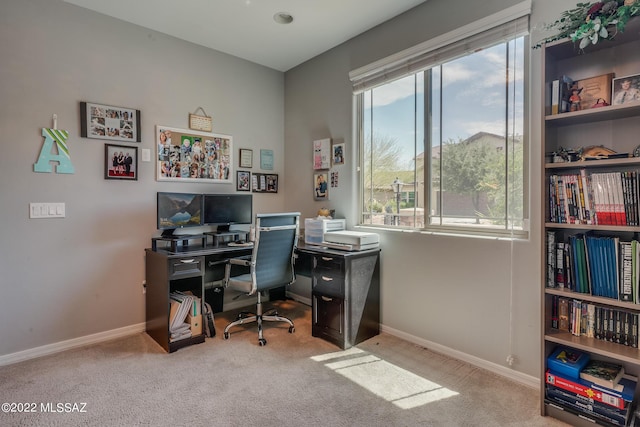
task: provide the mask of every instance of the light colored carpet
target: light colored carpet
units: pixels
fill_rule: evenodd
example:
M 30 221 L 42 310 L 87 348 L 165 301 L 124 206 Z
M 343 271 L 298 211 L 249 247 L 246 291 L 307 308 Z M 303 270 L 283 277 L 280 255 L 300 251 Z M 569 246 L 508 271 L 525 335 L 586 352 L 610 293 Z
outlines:
M 310 307 L 291 301 L 277 302 L 280 314 L 290 316 L 296 325 L 296 332 L 290 335 L 285 324 L 267 323 L 264 331 L 268 344 L 264 347 L 258 346 L 255 324 L 233 328 L 230 340 L 222 340 L 222 329 L 235 315 L 235 311 L 216 316 L 217 337 L 168 355 L 145 333 L 11 365 L 0 368 L 0 402 L 36 402 L 34 413 L 0 413 L 0 426 L 247 426 L 251 425 L 274 426 L 561 426 L 565 424 L 539 414 L 538 391 L 383 333 L 347 351 L 311 336 Z M 59 402 L 63 410 L 85 402 L 84 413 L 42 412 L 43 408 L 57 410 Z

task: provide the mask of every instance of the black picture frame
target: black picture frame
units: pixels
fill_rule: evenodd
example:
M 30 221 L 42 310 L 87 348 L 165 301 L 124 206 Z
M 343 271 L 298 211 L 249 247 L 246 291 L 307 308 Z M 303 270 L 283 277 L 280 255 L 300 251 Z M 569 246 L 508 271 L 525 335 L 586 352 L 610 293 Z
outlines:
M 81 136 L 86 138 L 103 139 L 124 142 L 141 142 L 141 111 L 132 108 L 112 106 L 101 104 L 86 102 L 80 102 L 81 120 Z
M 105 179 L 126 180 L 138 180 L 138 147 L 110 144 L 105 144 L 105 158 L 104 177 Z
M 251 191 L 251 172 L 247 171 L 242 171 L 238 170 L 236 178 L 236 191 Z
M 278 193 L 278 174 L 273 174 L 253 173 L 251 179 L 251 188 L 253 192 L 260 193 Z

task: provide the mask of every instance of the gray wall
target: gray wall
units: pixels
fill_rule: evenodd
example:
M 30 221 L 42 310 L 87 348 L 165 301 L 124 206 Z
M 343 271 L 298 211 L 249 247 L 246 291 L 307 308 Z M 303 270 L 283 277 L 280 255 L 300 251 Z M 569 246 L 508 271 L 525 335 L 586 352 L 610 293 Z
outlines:
M 381 231 L 382 321 L 386 328 L 418 342 L 438 346 L 443 350 L 491 365 L 498 370 L 507 368 L 507 355 L 515 355 L 513 370 L 538 379 L 540 358 L 541 211 L 540 204 L 540 51 L 534 50 L 530 64 L 531 84 L 530 108 L 531 114 L 531 229 L 529 241 L 513 242 L 387 231 Z M 500 0 L 482 1 L 482 7 L 469 7 L 470 3 L 462 0 L 429 0 L 423 4 L 285 73 L 285 127 L 287 175 L 303 183 L 312 182 L 311 140 L 330 137 L 346 143 L 347 164 L 333 168 L 340 173 L 339 188 L 332 189 L 327 205 L 346 217 L 349 226 L 357 225 L 357 148 L 353 140 L 352 111 L 353 102 L 348 72 L 516 4 L 520 0 Z M 532 41 L 543 38 L 541 23 L 553 21 L 562 11 L 575 6 L 571 1 L 534 0 L 532 16 Z M 288 210 L 302 206 L 305 216 L 313 216 L 322 203 L 312 201 L 309 184 L 290 188 L 286 203 Z
M 155 155 L 154 132 L 155 124 L 188 129 L 188 114 L 200 106 L 213 118 L 214 132 L 230 134 L 234 137 L 234 168 L 237 164 L 237 148 L 274 149 L 274 173 L 280 173 L 279 193 L 255 195 L 256 210 L 267 212 L 282 210 L 287 187 L 284 166 L 284 78 L 283 73 L 91 12 L 58 0 L 6 0 L 0 6 L 0 127 L 2 136 L 0 162 L 0 227 L 3 243 L 0 247 L 0 279 L 4 306 L 0 313 L 0 356 L 144 322 L 145 308 L 142 284 L 144 277 L 144 249 L 151 245 L 151 237 L 158 234 L 155 223 L 157 191 L 233 192 L 236 185 L 223 184 L 155 182 L 155 162 L 139 163 L 139 181 L 104 180 L 104 140 L 80 138 L 79 102 L 86 101 L 141 109 L 142 141 L 137 147 L 151 149 Z M 52 114 L 58 115 L 58 128 L 70 131 L 68 143 L 76 174 L 34 173 L 32 168 L 44 143 L 40 129 L 52 126 Z M 66 202 L 66 219 L 29 219 L 29 202 Z
M 79 101 L 86 101 L 133 107 L 142 110 L 142 148 L 154 149 L 153 132 L 156 124 L 187 129 L 187 115 L 201 105 L 214 119 L 214 131 L 233 135 L 235 148 L 272 148 L 275 153 L 275 172 L 280 174 L 279 194 L 255 195 L 258 211 L 299 210 L 309 218 L 322 206 L 333 208 L 353 226 L 357 223 L 357 176 L 352 131 L 352 99 L 347 72 L 516 3 L 518 0 L 486 0 L 479 9 L 462 0 L 432 0 L 284 74 L 54 0 L 7 0 L 0 5 L 0 123 L 2 135 L 0 163 L 1 225 L 0 273 L 4 304 L 0 314 L 0 356 L 139 324 L 144 321 L 144 250 L 155 230 L 155 191 L 232 192 L 232 186 L 155 182 L 155 163 L 140 163 L 138 182 L 103 180 L 104 141 L 79 138 Z M 385 328 L 502 367 L 508 354 L 516 355 L 515 371 L 538 378 L 539 372 L 541 254 L 540 207 L 540 52 L 531 52 L 531 240 L 518 243 L 382 231 L 382 315 Z M 346 142 L 347 164 L 333 169 L 339 172 L 339 184 L 326 203 L 312 201 L 312 140 L 327 137 Z M 51 115 L 58 114 L 58 127 L 70 131 L 69 144 L 75 175 L 33 173 L 33 165 L 42 146 L 41 128 L 51 126 Z M 533 0 L 533 41 L 541 38 L 539 23 L 553 21 L 561 11 L 574 6 L 574 1 Z M 66 219 L 28 219 L 28 202 L 66 202 Z

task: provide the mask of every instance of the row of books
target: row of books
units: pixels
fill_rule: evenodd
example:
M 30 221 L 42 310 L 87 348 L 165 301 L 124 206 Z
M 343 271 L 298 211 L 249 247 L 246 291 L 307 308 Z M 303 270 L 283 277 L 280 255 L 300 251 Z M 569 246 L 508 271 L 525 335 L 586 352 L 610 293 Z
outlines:
M 640 303 L 640 241 L 634 240 L 626 241 L 614 236 L 597 236 L 591 233 L 570 235 L 565 241 L 561 241 L 561 233 L 551 230 L 547 230 L 547 287 L 554 288 L 563 288 L 578 292 L 630 302 Z
M 578 174 L 554 174 L 549 177 L 549 221 L 553 223 L 572 224 L 605 225 L 636 226 L 640 225 L 639 193 L 640 187 L 638 183 L 639 175 L 638 171 L 632 170 L 617 172 L 609 172 L 587 173 L 584 169 Z
M 575 299 L 553 295 L 551 310 L 551 327 L 563 331 L 567 331 L 577 336 L 583 336 L 637 348 L 639 339 L 638 332 L 639 318 L 638 313 L 625 310 L 607 307 Z
M 547 369 L 545 377 L 545 392 L 547 401 L 564 409 L 568 409 L 588 418 L 609 423 L 614 425 L 627 426 L 632 417 L 635 404 L 634 397 L 637 384 L 637 377 L 627 374 L 622 365 L 594 359 L 587 353 L 564 346 L 557 346 L 547 359 Z

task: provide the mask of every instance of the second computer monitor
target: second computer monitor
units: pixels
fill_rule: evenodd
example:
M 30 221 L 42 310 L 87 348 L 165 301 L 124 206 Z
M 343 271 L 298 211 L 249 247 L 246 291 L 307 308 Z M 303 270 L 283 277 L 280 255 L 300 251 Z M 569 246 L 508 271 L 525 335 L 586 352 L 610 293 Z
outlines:
M 216 225 L 219 231 L 228 231 L 230 225 L 239 224 L 251 224 L 253 219 L 252 214 L 252 194 L 204 194 L 203 222 L 207 225 Z

